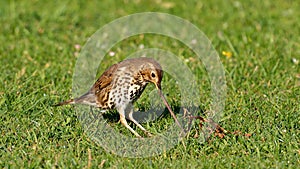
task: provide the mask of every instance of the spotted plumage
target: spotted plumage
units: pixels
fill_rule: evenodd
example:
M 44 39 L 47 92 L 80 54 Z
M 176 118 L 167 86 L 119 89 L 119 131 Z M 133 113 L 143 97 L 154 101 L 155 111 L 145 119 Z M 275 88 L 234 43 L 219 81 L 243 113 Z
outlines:
M 164 102 L 177 124 L 179 124 L 174 114 L 170 108 L 161 91 L 161 81 L 163 76 L 163 72 L 161 67 L 159 63 L 153 59 L 149 58 L 135 58 L 133 59 L 129 59 L 113 65 L 106 70 L 99 78 L 87 93 L 83 95 L 78 98 L 73 99 L 63 102 L 57 104 L 57 106 L 68 104 L 84 104 L 94 106 L 104 110 L 116 109 L 120 115 L 120 122 L 126 127 L 134 134 L 139 137 L 141 136 L 131 128 L 127 123 L 125 117 L 125 113 L 128 113 L 129 120 L 133 122 L 147 134 L 151 135 L 148 131 L 141 126 L 132 116 L 133 112 L 132 103 L 136 101 L 140 96 L 143 92 L 149 82 L 153 83 L 158 90 Z M 124 112 L 129 108 L 130 108 L 129 112 Z

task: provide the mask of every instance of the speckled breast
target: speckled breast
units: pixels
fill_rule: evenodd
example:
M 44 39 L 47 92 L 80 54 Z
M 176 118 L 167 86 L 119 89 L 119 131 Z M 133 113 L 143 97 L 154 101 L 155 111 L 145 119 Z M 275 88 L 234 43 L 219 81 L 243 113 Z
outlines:
M 113 108 L 126 105 L 137 100 L 142 93 L 145 88 L 147 84 L 148 83 L 135 76 L 133 76 L 129 73 L 123 73 L 122 76 L 119 76 L 115 78 L 114 84 L 110 92 L 109 97 L 109 101 L 108 106 L 112 108 Z

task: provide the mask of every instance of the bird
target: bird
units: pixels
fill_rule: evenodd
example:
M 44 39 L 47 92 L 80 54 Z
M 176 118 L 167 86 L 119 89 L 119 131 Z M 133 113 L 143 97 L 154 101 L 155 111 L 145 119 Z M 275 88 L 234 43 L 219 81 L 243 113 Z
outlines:
M 135 125 L 139 127 L 147 136 L 153 136 L 146 129 L 133 118 L 133 108 L 132 104 L 140 97 L 146 87 L 149 83 L 153 83 L 158 91 L 159 94 L 170 113 L 179 127 L 181 126 L 176 117 L 170 106 L 164 96 L 161 89 L 161 84 L 163 76 L 163 71 L 161 65 L 155 60 L 151 58 L 143 57 L 138 58 L 133 58 L 124 60 L 109 67 L 96 81 L 89 91 L 81 96 L 80 97 L 65 101 L 55 104 L 55 106 L 60 106 L 70 104 L 81 104 L 88 105 L 99 108 L 102 110 L 111 110 L 115 109 L 119 112 L 120 120 L 121 124 L 131 131 L 136 137 L 141 137 L 134 129 L 129 126 L 126 120 L 125 114 L 128 113 L 128 120 L 132 121 Z

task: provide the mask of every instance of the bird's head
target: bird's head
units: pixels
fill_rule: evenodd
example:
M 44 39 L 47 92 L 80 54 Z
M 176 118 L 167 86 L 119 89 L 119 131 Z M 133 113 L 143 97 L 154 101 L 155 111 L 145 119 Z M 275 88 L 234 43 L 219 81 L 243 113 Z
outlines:
M 159 63 L 152 59 L 151 59 L 144 65 L 143 66 L 143 70 L 145 71 L 141 71 L 144 73 L 142 73 L 143 77 L 146 81 L 154 83 L 156 87 L 158 90 L 158 92 L 164 103 L 168 109 L 171 115 L 174 119 L 178 126 L 182 129 L 182 128 L 176 117 L 174 113 L 170 107 L 167 101 L 162 92 L 161 87 L 161 83 L 163 76 L 163 72 L 162 68 Z
M 163 76 L 163 72 L 162 68 L 159 63 L 152 59 L 146 63 L 144 64 L 142 69 L 143 69 L 142 73 L 144 80 L 145 80 L 154 84 L 158 90 L 161 90 L 161 83 Z

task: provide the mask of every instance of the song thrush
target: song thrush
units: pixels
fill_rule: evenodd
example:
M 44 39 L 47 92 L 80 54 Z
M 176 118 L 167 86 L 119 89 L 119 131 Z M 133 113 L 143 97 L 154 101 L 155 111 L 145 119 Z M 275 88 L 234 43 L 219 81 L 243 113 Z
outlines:
M 128 125 L 125 117 L 125 113 L 128 113 L 128 118 L 140 128 L 147 135 L 151 136 L 151 134 L 133 118 L 133 110 L 132 103 L 136 101 L 142 93 L 145 88 L 149 82 L 154 83 L 164 103 L 168 109 L 177 124 L 181 127 L 175 115 L 172 111 L 161 90 L 161 83 L 163 75 L 163 70 L 159 63 L 153 59 L 149 58 L 135 58 L 131 59 L 128 59 L 113 65 L 106 70 L 99 78 L 87 93 L 77 98 L 66 101 L 56 104 L 58 106 L 69 104 L 84 104 L 94 106 L 99 108 L 103 110 L 107 110 L 116 109 L 120 116 L 120 122 L 134 134 L 138 137 L 142 137 Z M 129 112 L 125 112 L 125 111 L 129 109 Z

